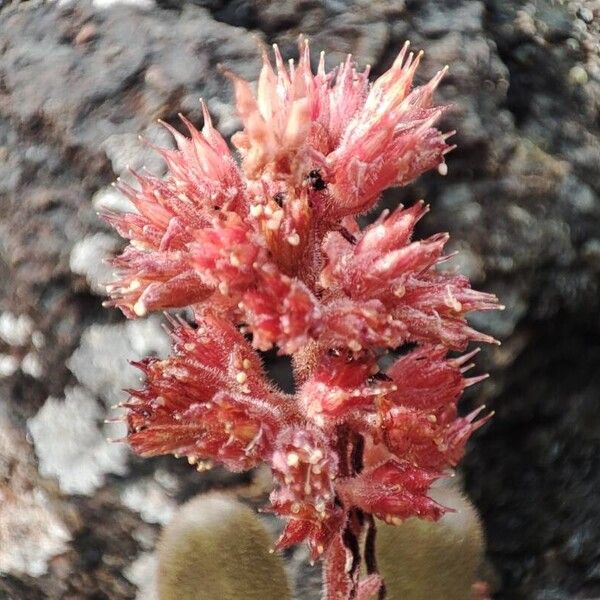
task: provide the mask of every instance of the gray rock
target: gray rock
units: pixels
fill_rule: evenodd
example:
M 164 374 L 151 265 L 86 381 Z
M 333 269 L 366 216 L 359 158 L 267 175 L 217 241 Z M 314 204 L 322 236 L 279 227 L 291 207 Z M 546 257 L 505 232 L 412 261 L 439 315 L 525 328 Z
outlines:
M 115 236 L 99 232 L 76 242 L 71 251 L 70 258 L 70 267 L 72 272 L 84 276 L 93 293 L 104 296 L 106 292 L 106 284 L 113 280 L 113 268 L 106 261 L 115 254 L 120 244 Z
M 161 319 L 158 315 L 147 319 L 115 325 L 95 325 L 89 328 L 83 333 L 80 346 L 69 359 L 67 365 L 81 384 L 104 401 L 108 408 L 122 401 L 126 396 L 125 389 L 138 386 L 140 381 L 139 371 L 127 363 L 132 360 L 138 360 L 149 355 L 166 355 L 169 349 L 169 343 L 166 335 L 161 326 Z
M 30 340 L 33 330 L 33 322 L 29 316 L 25 314 L 17 316 L 7 311 L 0 314 L 0 338 L 10 346 L 25 346 Z
M 77 2 L 56 7 L 50 4 L 37 6 L 33 20 L 31 10 L 20 11 L 7 9 L 0 16 L 4 50 L 2 67 L 3 85 L 7 92 L 0 99 L 1 110 L 26 124 L 40 118 L 54 123 L 54 138 L 65 147 L 82 146 L 96 154 L 104 141 L 114 135 L 134 135 L 160 116 L 170 119 L 179 108 L 178 100 L 185 93 L 209 97 L 217 94 L 227 100 L 230 96 L 229 88 L 222 81 L 216 86 L 214 65 L 221 63 L 242 74 L 257 68 L 256 43 L 248 32 L 212 20 L 204 9 L 190 5 L 184 6 L 181 13 L 165 11 L 159 20 L 151 12 L 128 3 L 114 2 L 109 9 L 96 13 L 88 2 Z M 95 36 L 80 44 L 75 41 L 83 26 L 95 27 Z M 191 118 L 199 118 L 198 105 Z
M 164 490 L 154 479 L 146 478 L 132 483 L 126 486 L 121 494 L 121 499 L 124 505 L 130 509 L 139 513 L 144 521 L 151 523 L 157 523 L 163 525 L 169 522 L 175 510 L 176 506 L 174 500 L 167 495 Z
M 126 570 L 123 574 L 139 589 L 135 600 L 159 600 L 157 591 L 156 578 L 157 560 L 154 553 L 145 552 L 139 555 Z
M 415 23 L 419 32 L 427 36 L 434 36 L 450 32 L 470 32 L 477 33 L 482 30 L 482 22 L 484 14 L 484 2 L 473 1 L 469 2 L 448 3 L 447 6 L 430 3 L 426 3 L 426 9 L 415 19 Z
M 589 8 L 585 7 L 580 7 L 577 11 L 577 16 L 584 21 L 584 22 L 589 24 L 593 21 L 594 17 L 593 11 Z
M 104 415 L 95 399 L 83 388 L 73 387 L 66 390 L 64 399 L 49 398 L 36 416 L 28 420 L 28 428 L 32 438 L 38 459 L 40 472 L 43 476 L 56 478 L 62 491 L 68 494 L 91 494 L 104 483 L 105 475 L 109 473 L 121 475 L 125 474 L 128 450 L 125 445 L 109 443 L 98 424 Z
M 71 532 L 57 511 L 49 493 L 41 487 L 30 461 L 30 451 L 23 435 L 12 425 L 5 411 L 0 406 L 0 479 L 2 483 L 0 490 L 0 575 L 5 576 L 10 575 L 18 577 L 39 577 L 47 574 L 49 561 L 58 555 L 67 551 L 67 544 L 71 538 Z

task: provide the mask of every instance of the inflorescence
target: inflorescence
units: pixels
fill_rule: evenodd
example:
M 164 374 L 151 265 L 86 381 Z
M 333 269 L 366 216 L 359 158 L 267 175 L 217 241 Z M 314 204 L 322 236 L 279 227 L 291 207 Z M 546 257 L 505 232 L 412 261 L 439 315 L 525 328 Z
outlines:
M 311 68 L 308 44 L 303 42 L 298 63 L 285 64 L 276 47 L 274 69 L 265 52 L 256 95 L 249 83 L 230 73 L 243 130 L 232 137 L 240 162 L 214 127 L 203 104 L 204 126 L 200 132 L 184 119 L 189 138 L 168 125 L 178 149 L 158 149 L 168 166 L 166 178 L 136 173 L 138 186 L 119 185 L 137 210 L 105 217 L 130 244 L 114 261 L 120 278 L 109 287 L 109 304 L 120 308 L 128 318 L 142 317 L 151 311 L 191 307 L 195 324 L 171 316 L 173 351 L 167 359 L 149 358 L 137 364 L 145 376 L 143 388 L 130 391 L 127 407 L 128 441 L 140 455 L 175 454 L 204 469 L 213 461 L 240 472 L 265 462 L 271 467 L 276 487 L 270 497 L 272 510 L 288 520 L 276 548 L 307 540 L 313 559 L 325 559 L 324 584 L 327 599 L 365 598 L 384 591 L 374 559 L 375 517 L 395 524 L 411 516 L 436 520 L 445 510 L 426 495 L 433 481 L 458 464 L 470 434 L 487 420 L 478 411 L 459 417 L 456 404 L 465 388 L 483 378 L 466 376 L 474 352 L 451 358 L 448 351 L 464 351 L 469 343 L 495 341 L 466 324 L 467 312 L 499 308 L 495 296 L 472 290 L 466 277 L 440 270 L 447 233 L 412 241 L 413 228 L 429 209 L 423 202 L 383 213 L 370 225 L 361 227 L 356 216 L 374 208 L 384 189 L 408 184 L 430 168 L 446 174 L 445 154 L 453 148 L 434 125 L 445 110 L 431 101 L 444 69 L 424 86 L 412 88 L 412 80 L 422 55 L 412 56 L 406 44 L 391 68 L 374 82 L 349 59 L 331 72 L 325 70 L 323 53 L 315 75 Z M 296 393 L 283 393 L 266 375 L 258 352 L 273 348 L 292 357 Z M 364 559 L 367 576 L 360 581 L 360 563 Z M 379 367 L 387 354 L 387 370 Z

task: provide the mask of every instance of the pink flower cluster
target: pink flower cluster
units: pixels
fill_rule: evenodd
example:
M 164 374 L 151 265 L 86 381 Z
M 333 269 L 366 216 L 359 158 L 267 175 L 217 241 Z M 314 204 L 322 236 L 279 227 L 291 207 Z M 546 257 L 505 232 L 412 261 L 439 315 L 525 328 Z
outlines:
M 362 532 L 373 539 L 375 516 L 393 524 L 412 516 L 436 520 L 445 510 L 426 495 L 432 482 L 460 460 L 469 435 L 486 420 L 457 414 L 457 403 L 464 389 L 481 378 L 464 376 L 473 353 L 449 359 L 448 350 L 464 350 L 470 341 L 494 341 L 471 328 L 464 318 L 469 311 L 499 308 L 495 296 L 471 290 L 467 278 L 440 270 L 447 234 L 412 241 L 415 224 L 428 210 L 422 202 L 381 215 L 374 223 L 361 229 L 356 216 L 374 207 L 383 189 L 407 184 L 430 168 L 445 172 L 444 156 L 451 148 L 434 125 L 445 108 L 432 105 L 432 96 L 444 71 L 420 88 L 411 84 L 420 59 L 404 47 L 390 69 L 373 83 L 349 59 L 332 72 L 325 71 L 323 54 L 315 75 L 311 69 L 308 45 L 303 44 L 298 63 L 286 65 L 275 48 L 276 69 L 265 55 L 255 95 L 248 83 L 231 74 L 243 130 L 231 139 L 241 158 L 240 166 L 205 112 L 201 133 L 186 121 L 189 139 L 170 127 L 178 149 L 159 149 L 169 168 L 166 178 L 137 175 L 138 187 L 120 186 L 138 210 L 106 217 L 130 244 L 114 262 L 121 277 L 109 287 L 110 303 L 132 318 L 154 310 L 192 307 L 195 324 L 172 318 L 173 353 L 165 360 L 151 358 L 139 363 L 146 381 L 127 401 L 128 443 L 142 455 L 174 453 L 204 467 L 211 460 L 237 472 L 267 462 L 277 485 L 271 495 L 272 510 L 288 519 L 278 548 L 306 540 L 314 558 L 325 557 L 325 589 L 329 599 L 365 598 L 382 588 L 371 551 L 364 549 L 368 577 L 359 582 Z M 268 379 L 257 351 L 275 347 L 292 357 L 297 392 L 286 395 Z M 379 370 L 382 355 L 404 348 L 386 371 Z

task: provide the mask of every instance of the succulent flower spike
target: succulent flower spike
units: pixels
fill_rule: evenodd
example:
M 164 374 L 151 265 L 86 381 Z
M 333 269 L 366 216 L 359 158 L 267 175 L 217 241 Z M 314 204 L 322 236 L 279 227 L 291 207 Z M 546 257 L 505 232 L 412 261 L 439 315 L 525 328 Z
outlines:
M 136 365 L 145 373 L 146 383 L 142 390 L 131 390 L 131 400 L 124 405 L 129 409 L 127 418 L 129 444 L 143 456 L 170 453 L 186 456 L 191 464 L 202 463 L 207 460 L 220 462 L 235 471 L 245 470 L 268 459 L 273 449 L 273 444 L 281 423 L 295 420 L 295 408 L 283 394 L 274 390 L 265 377 L 259 358 L 238 330 L 230 322 L 208 313 L 201 318 L 197 330 L 182 322 L 175 322 L 172 333 L 174 354 L 165 360 L 147 359 Z
M 431 485 L 438 477 L 437 472 L 411 466 L 407 463 L 390 460 L 377 467 L 369 469 L 350 479 L 339 479 L 336 487 L 344 504 L 357 507 L 367 513 L 372 514 L 389 523 L 398 524 L 408 517 L 414 516 L 429 520 L 437 520 L 444 513 L 444 509 L 426 495 Z
M 372 208 L 385 188 L 407 184 L 429 168 L 445 173 L 446 137 L 434 127 L 444 108 L 433 106 L 433 94 L 445 71 L 416 89 L 412 84 L 421 56 L 409 53 L 406 44 L 391 68 L 372 84 L 349 57 L 338 68 L 326 73 L 324 55 L 313 73 L 307 42 L 301 42 L 299 62 L 285 64 L 276 46 L 274 67 L 265 52 L 256 95 L 248 83 L 231 73 L 243 129 L 231 139 L 242 159 L 239 167 L 203 106 L 204 124 L 201 132 L 184 119 L 189 138 L 169 126 L 178 148 L 160 151 L 169 169 L 164 179 L 136 173 L 137 187 L 119 186 L 135 206 L 135 212 L 105 216 L 130 243 L 114 263 L 120 278 L 109 287 L 110 303 L 134 319 L 152 310 L 190 307 L 196 325 L 172 319 L 173 353 L 163 361 L 152 357 L 138 364 L 146 379 L 141 390 L 132 390 L 127 404 L 128 443 L 142 455 L 174 453 L 203 468 L 209 460 L 239 472 L 264 462 L 270 466 L 276 486 L 270 497 L 271 509 L 288 521 L 276 547 L 307 541 L 313 559 L 323 558 L 326 600 L 347 600 L 385 594 L 374 553 L 375 516 L 394 524 L 413 516 L 438 520 L 445 509 L 427 496 L 431 484 L 461 459 L 469 436 L 490 417 L 477 418 L 481 408 L 462 418 L 456 408 L 463 390 L 482 378 L 466 376 L 473 353 L 449 359 L 449 350 L 464 350 L 470 341 L 493 342 L 493 338 L 474 330 L 465 320 L 470 311 L 500 308 L 494 295 L 472 290 L 466 277 L 442 271 L 447 233 L 414 241 L 414 226 L 429 211 L 423 202 L 384 213 L 370 226 L 359 227 L 357 215 Z M 296 393 L 284 394 L 268 380 L 256 351 L 274 348 L 293 357 Z M 381 372 L 378 359 L 408 342 L 415 347 Z M 368 577 L 360 579 L 363 558 Z
M 359 410 L 366 411 L 374 409 L 377 401 L 396 391 L 397 387 L 394 381 L 377 379 L 371 376 L 378 374 L 379 368 L 373 355 L 365 353 L 353 356 L 351 352 L 326 355 L 300 390 L 298 395 L 306 415 L 322 428 L 332 427 L 350 418 L 352 414 Z
M 322 248 L 327 258 L 327 264 L 321 273 L 320 282 L 323 287 L 349 296 L 356 302 L 381 301 L 391 318 L 405 325 L 404 341 L 440 342 L 451 348 L 462 349 L 469 341 L 494 342 L 493 338 L 483 335 L 469 327 L 465 320 L 465 314 L 474 310 L 487 310 L 499 308 L 494 295 L 471 290 L 467 277 L 439 272 L 436 268 L 445 258 L 442 253 L 448 238 L 447 234 L 435 235 L 426 240 L 411 242 L 414 227 L 429 209 L 421 201 L 406 210 L 401 206 L 389 216 L 385 211 L 376 222 L 365 229 L 352 244 L 339 231 L 328 233 Z
M 330 182 L 334 193 L 317 195 L 317 211 L 328 218 L 337 218 L 369 209 L 384 189 L 393 185 L 405 185 L 425 171 L 443 164 L 445 153 L 451 149 L 446 143 L 446 136 L 432 127 L 444 110 L 439 107 L 432 107 L 432 96 L 445 71 L 441 71 L 424 87 L 411 90 L 413 78 L 421 57 L 407 54 L 407 43 L 390 69 L 369 87 L 368 69 L 359 73 L 349 57 L 333 73 L 325 73 L 323 55 L 316 75 L 311 71 L 308 41 L 300 44 L 300 57 L 297 67 L 292 61 L 288 69 L 275 45 L 276 73 L 265 51 L 256 98 L 247 82 L 233 76 L 239 113 L 245 130 L 235 135 L 232 141 L 242 153 L 244 170 L 249 179 L 289 177 L 299 183 L 308 164 L 320 174 L 312 176 L 314 192 L 324 192 Z M 344 202 L 331 202 L 331 195 Z

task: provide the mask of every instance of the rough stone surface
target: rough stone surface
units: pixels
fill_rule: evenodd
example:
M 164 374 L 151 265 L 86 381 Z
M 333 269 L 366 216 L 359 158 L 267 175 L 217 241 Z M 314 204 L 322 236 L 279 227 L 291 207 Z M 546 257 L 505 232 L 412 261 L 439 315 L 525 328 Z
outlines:
M 166 494 L 164 489 L 152 478 L 138 481 L 131 484 L 124 489 L 121 495 L 121 500 L 123 504 L 132 510 L 138 512 L 145 521 L 149 523 L 158 523 L 163 525 L 170 521 L 175 509 L 175 504 L 171 498 Z
M 81 338 L 81 343 L 67 362 L 67 366 L 82 384 L 94 394 L 102 399 L 108 409 L 127 398 L 126 389 L 136 387 L 140 381 L 139 371 L 128 363 L 132 360 L 138 360 L 151 355 L 164 357 L 168 353 L 169 345 L 167 334 L 162 330 L 160 317 L 154 316 L 144 320 L 132 321 L 111 325 L 94 325 L 86 329 Z
M 503 346 L 483 352 L 482 364 L 493 376 L 466 401 L 483 400 L 497 412 L 493 422 L 475 437 L 463 469 L 467 490 L 482 513 L 487 535 L 489 560 L 495 571 L 496 598 L 546 600 L 600 597 L 600 233 L 600 3 L 596 0 L 479 0 L 280 0 L 155 0 L 151 2 L 0 2 L 0 397 L 14 433 L 26 450 L 26 421 L 46 409 L 47 397 L 64 398 L 68 386 L 78 385 L 96 404 L 101 420 L 105 406 L 121 399 L 120 388 L 131 385 L 125 359 L 158 349 L 157 324 L 124 325 L 117 312 L 102 309 L 97 294 L 103 273 L 84 262 L 120 243 L 96 216 L 96 210 L 127 205 L 109 185 L 116 176 L 128 177 L 127 166 L 160 172 L 163 164 L 137 139 L 138 133 L 153 142 L 170 143 L 155 121 L 158 117 L 176 125 L 178 111 L 200 124 L 199 97 L 205 97 L 221 129 L 229 136 L 237 127 L 228 84 L 216 71 L 220 63 L 249 78 L 258 72 L 255 35 L 293 54 L 298 33 L 308 33 L 316 49 L 326 49 L 331 66 L 351 51 L 377 74 L 387 67 L 406 38 L 427 52 L 420 75 L 425 79 L 446 63 L 452 67 L 438 94 L 453 107 L 446 116 L 446 128 L 458 130 L 446 178 L 433 174 L 383 200 L 389 205 L 424 197 L 434 206 L 421 232 L 448 230 L 461 256 L 454 260 L 479 286 L 497 292 L 508 308 L 501 314 L 476 317 L 477 324 L 501 338 Z M 0 542 L 0 597 L 131 599 L 147 592 L 136 590 L 148 566 L 159 526 L 155 522 L 161 501 L 180 503 L 199 492 L 249 481 L 219 470 L 201 475 L 176 459 L 128 460 L 128 474 L 108 476 L 91 495 L 70 495 L 40 474 L 32 448 L 20 455 L 18 470 L 2 470 L 0 489 L 20 498 L 26 493 L 30 521 L 47 524 L 30 530 L 9 556 Z M 33 534 L 51 530 L 43 545 L 34 574 L 18 567 Z M 311 580 L 298 553 L 289 555 L 299 586 Z M 162 490 L 153 508 L 138 503 L 144 485 Z
M 106 473 L 124 474 L 126 470 L 127 447 L 123 445 L 111 444 L 99 428 L 98 423 L 103 414 L 96 400 L 83 387 L 67 388 L 64 400 L 49 397 L 36 416 L 28 420 L 28 426 L 39 462 L 39 472 L 45 477 L 53 477 L 57 478 L 61 491 L 66 494 L 89 494 L 102 485 Z
M 69 266 L 73 274 L 83 275 L 92 292 L 102 296 L 106 295 L 106 284 L 113 279 L 111 267 L 105 261 L 116 253 L 119 245 L 114 236 L 100 232 L 84 238 L 74 244 L 70 254 Z
M 131 565 L 125 570 L 125 575 L 137 588 L 136 600 L 159 600 L 157 591 L 156 580 L 156 575 L 157 561 L 154 553 L 145 552 L 139 555 Z
M 9 574 L 22 577 L 39 577 L 47 573 L 49 563 L 52 559 L 66 551 L 71 535 L 68 527 L 57 510 L 51 494 L 37 475 L 31 463 L 31 451 L 22 433 L 11 423 L 4 410 L 0 409 L 0 575 Z

